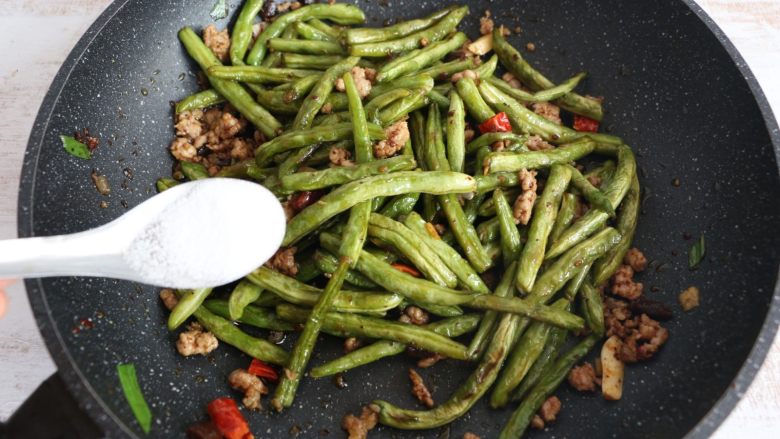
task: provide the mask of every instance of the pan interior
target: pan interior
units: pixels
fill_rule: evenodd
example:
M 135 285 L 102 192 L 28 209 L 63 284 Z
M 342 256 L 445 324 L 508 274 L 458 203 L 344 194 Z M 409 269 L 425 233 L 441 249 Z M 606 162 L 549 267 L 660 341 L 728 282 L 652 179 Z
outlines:
M 712 33 L 682 1 L 639 2 L 554 0 L 529 2 L 497 1 L 471 3 L 471 14 L 462 27 L 475 37 L 483 10 L 490 8 L 497 23 L 523 29 L 510 40 L 519 48 L 532 41 L 537 49 L 527 58 L 556 82 L 586 69 L 590 75 L 581 90 L 605 98 L 605 129 L 624 138 L 635 149 L 645 193 L 636 243 L 655 264 L 641 277 L 649 297 L 674 305 L 679 292 L 692 284 L 701 290 L 702 306 L 686 315 L 675 304 L 676 316 L 668 325 L 672 336 L 655 360 L 628 367 L 623 401 L 616 404 L 562 386 L 558 393 L 564 407 L 551 432 L 558 437 L 681 437 L 691 430 L 725 392 L 754 345 L 771 302 L 777 272 L 780 243 L 776 229 L 780 213 L 778 173 L 772 143 L 753 95 L 737 67 Z M 182 25 L 204 26 L 212 22 L 209 13 L 214 0 L 135 0 L 111 7 L 114 13 L 83 51 L 70 56 L 71 71 L 59 74 L 35 127 L 23 177 L 19 234 L 26 236 L 76 232 L 108 222 L 154 194 L 155 178 L 169 175 L 172 162 L 166 148 L 172 138 L 170 103 L 197 90 L 194 67 L 177 41 L 176 33 Z M 56 361 L 71 386 L 108 431 L 141 433 L 120 391 L 115 364 L 133 361 L 155 417 L 153 430 L 155 437 L 180 437 L 187 426 L 203 418 L 207 401 L 231 393 L 225 377 L 234 368 L 247 366 L 249 358 L 226 346 L 207 357 L 183 358 L 175 352 L 176 335 L 165 330 L 166 315 L 153 287 L 125 282 L 91 278 L 54 278 L 27 282 L 38 321 Z M 415 408 L 405 371 L 413 361 L 401 356 L 346 373 L 347 388 L 338 390 L 330 379 L 304 379 L 293 408 L 278 416 L 267 412 L 247 415 L 253 430 L 264 437 L 285 437 L 294 425 L 308 438 L 326 432 L 339 437 L 340 417 L 377 397 Z M 495 437 L 510 413 L 492 410 L 481 401 L 468 415 L 451 425 L 451 438 L 472 431 L 483 437 Z M 360 2 L 374 26 L 397 17 L 419 16 L 446 4 L 441 2 L 384 1 Z M 437 402 L 443 402 L 471 369 L 447 360 L 424 374 Z M 90 162 L 73 158 L 63 151 L 58 137 L 86 127 L 101 138 L 101 145 Z M 688 249 L 701 234 L 706 235 L 707 257 L 697 271 L 688 270 Z M 339 355 L 341 348 L 337 341 L 324 337 L 312 361 L 313 365 Z M 108 198 L 96 193 L 89 176 L 93 169 L 107 177 L 113 190 Z M 377 437 L 440 437 L 438 432 L 406 432 L 380 428 Z M 209 230 L 192 239 L 218 239 L 219 230 Z

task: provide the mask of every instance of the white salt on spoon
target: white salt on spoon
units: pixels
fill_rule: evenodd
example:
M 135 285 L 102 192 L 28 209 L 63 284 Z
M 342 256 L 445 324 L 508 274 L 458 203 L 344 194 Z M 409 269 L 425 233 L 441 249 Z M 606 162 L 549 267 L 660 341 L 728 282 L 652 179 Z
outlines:
M 267 261 L 277 251 L 285 232 L 285 214 L 280 204 L 272 193 L 258 184 L 235 179 L 214 178 L 178 185 L 146 201 L 110 223 L 91 230 L 74 234 L 0 241 L 0 277 L 95 276 L 116 278 L 173 288 L 198 288 L 222 285 L 243 277 Z

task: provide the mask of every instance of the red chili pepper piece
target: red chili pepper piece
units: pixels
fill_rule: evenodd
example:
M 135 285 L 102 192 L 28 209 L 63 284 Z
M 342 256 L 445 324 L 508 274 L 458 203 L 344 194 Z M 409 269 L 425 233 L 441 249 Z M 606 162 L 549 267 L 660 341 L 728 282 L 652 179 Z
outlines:
M 391 266 L 397 270 L 413 276 L 418 278 L 421 277 L 421 273 L 414 268 L 402 263 L 392 263 Z
M 295 194 L 291 197 L 289 204 L 292 209 L 296 212 L 300 211 L 312 204 L 321 198 L 325 193 L 323 190 L 317 190 L 313 191 L 302 191 Z
M 585 132 L 598 132 L 599 122 L 593 119 L 575 114 L 574 117 L 573 127 L 576 131 Z
M 247 422 L 239 410 L 237 404 L 232 398 L 226 397 L 214 399 L 206 408 L 213 422 L 225 438 L 230 439 L 254 439 Z
M 511 124 L 505 112 L 500 112 L 479 125 L 479 129 L 481 133 L 500 132 L 511 132 L 512 128 Z
M 272 381 L 278 381 L 278 375 L 274 368 L 266 363 L 262 361 L 257 359 L 253 359 L 248 369 L 248 372 L 253 375 L 263 378 L 266 378 Z

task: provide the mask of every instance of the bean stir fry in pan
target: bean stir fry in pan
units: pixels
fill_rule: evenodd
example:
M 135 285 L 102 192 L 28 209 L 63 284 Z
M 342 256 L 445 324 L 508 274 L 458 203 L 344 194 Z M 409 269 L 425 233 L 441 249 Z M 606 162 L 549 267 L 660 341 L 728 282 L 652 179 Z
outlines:
M 253 357 L 252 367 L 232 373 L 229 385 L 245 393 L 244 406 L 258 409 L 261 396 L 268 393 L 271 407 L 280 412 L 293 404 L 300 381 L 336 375 L 412 348 L 428 357 L 419 364 L 429 367 L 439 360 L 458 361 L 473 372 L 446 401 L 433 401 L 420 376 L 411 370 L 415 392 L 428 407 L 422 410 L 402 408 L 383 400 L 370 401 L 360 417 L 349 415 L 343 422 L 351 437 L 362 437 L 377 423 L 401 429 L 429 429 L 453 422 L 485 395 L 493 407 L 515 407 L 501 438 L 520 437 L 529 425 L 543 426 L 550 407 L 561 405 L 550 397 L 566 376 L 577 389 L 594 390 L 600 383 L 605 398 L 619 397 L 624 363 L 650 358 L 669 336 L 653 317 L 632 306 L 643 290 L 632 274 L 644 269 L 642 252 L 630 248 L 637 222 L 640 191 L 633 151 L 619 137 L 596 132 L 603 115 L 602 100 L 574 92 L 585 76 L 583 72 L 556 84 L 531 65 L 505 38 L 512 32 L 493 23 L 488 11 L 481 21 L 481 36 L 473 42 L 457 26 L 469 12 L 468 6 L 451 6 L 424 17 L 381 28 L 357 27 L 366 19 L 359 7 L 343 4 L 278 5 L 286 11 L 255 24 L 264 2 L 247 0 L 230 34 L 210 26 L 201 35 L 188 26 L 178 32 L 182 45 L 200 67 L 210 87 L 177 103 L 177 136 L 170 149 L 178 161 L 173 178 L 159 179 L 160 191 L 185 180 L 214 177 L 253 179 L 272 191 L 287 210 L 288 224 L 282 247 L 272 260 L 246 277 L 222 298 L 210 289 L 161 293 L 171 312 L 168 328 L 175 331 L 191 318 L 193 323 L 179 336 L 179 351 L 205 355 L 221 341 Z M 320 365 L 310 361 L 320 333 L 346 338 L 345 355 Z M 297 335 L 292 351 L 243 332 L 244 325 Z M 606 337 L 600 368 L 577 364 Z

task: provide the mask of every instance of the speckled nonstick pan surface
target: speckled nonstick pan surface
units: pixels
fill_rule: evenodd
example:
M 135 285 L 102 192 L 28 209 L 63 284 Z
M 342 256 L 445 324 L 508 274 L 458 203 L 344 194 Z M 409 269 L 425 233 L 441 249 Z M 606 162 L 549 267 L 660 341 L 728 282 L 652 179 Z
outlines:
M 778 299 L 774 299 L 780 254 L 780 186 L 777 163 L 778 129 L 766 101 L 741 57 L 707 16 L 690 1 L 625 2 L 620 0 L 472 1 L 472 13 L 463 28 L 475 33 L 482 9 L 489 7 L 499 23 L 523 26 L 523 35 L 511 38 L 515 44 L 536 43 L 537 51 L 527 57 L 557 82 L 583 69 L 590 73 L 583 91 L 606 97 L 605 127 L 635 147 L 645 196 L 636 241 L 658 268 L 642 275 L 650 297 L 675 305 L 678 292 L 692 284 L 702 291 L 702 307 L 687 315 L 678 311 L 669 326 L 672 338 L 653 361 L 628 367 L 623 401 L 614 404 L 561 387 L 564 410 L 551 430 L 532 437 L 697 437 L 706 436 L 721 422 L 750 383 L 769 348 L 778 323 Z M 194 69 L 177 40 L 176 32 L 182 25 L 206 26 L 213 0 L 134 0 L 114 2 L 87 32 L 62 67 L 40 109 L 25 158 L 19 204 L 19 235 L 48 235 L 80 231 L 110 221 L 154 194 L 154 179 L 169 174 L 172 163 L 166 148 L 172 137 L 170 104 L 196 89 Z M 97 278 L 53 278 L 26 282 L 38 325 L 67 385 L 84 408 L 110 436 L 141 435 L 119 387 L 114 365 L 133 361 L 154 415 L 153 437 L 180 437 L 188 425 L 204 417 L 205 404 L 216 396 L 233 394 L 224 381 L 227 373 L 249 360 L 228 346 L 207 357 L 183 358 L 174 351 L 175 335 L 165 329 L 166 314 L 153 287 Z M 414 408 L 405 372 L 411 361 L 401 356 L 347 373 L 348 388 L 339 391 L 329 379 L 304 380 L 293 408 L 280 415 L 263 413 L 247 416 L 258 437 L 286 437 L 294 425 L 302 429 L 299 437 L 341 437 L 340 417 L 378 396 Z M 495 437 L 510 413 L 479 405 L 451 426 L 450 437 L 459 438 L 468 430 L 487 438 Z M 392 0 L 360 3 L 374 25 L 394 17 L 419 16 L 445 3 Z M 92 161 L 74 159 L 63 151 L 58 136 L 87 126 L 103 140 Z M 444 401 L 471 368 L 446 361 L 425 374 L 437 401 Z M 688 271 L 686 233 L 696 237 L 705 233 L 708 256 L 697 271 Z M 371 437 L 441 437 L 439 431 L 403 432 L 380 427 Z M 89 179 L 92 168 L 107 176 L 114 191 L 106 198 L 97 193 Z M 340 354 L 340 344 L 326 338 L 312 361 L 316 364 Z M 219 230 L 204 230 L 192 239 L 219 239 Z M 79 323 L 91 318 L 92 328 Z M 670 183 L 679 177 L 679 188 Z

